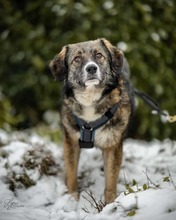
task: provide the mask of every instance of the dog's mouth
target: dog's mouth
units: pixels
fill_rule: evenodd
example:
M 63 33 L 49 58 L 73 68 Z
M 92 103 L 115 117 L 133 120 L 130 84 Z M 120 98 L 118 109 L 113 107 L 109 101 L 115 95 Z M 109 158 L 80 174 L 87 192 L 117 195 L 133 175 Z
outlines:
M 85 86 L 96 85 L 97 85 L 101 82 L 97 79 L 90 79 L 85 82 Z

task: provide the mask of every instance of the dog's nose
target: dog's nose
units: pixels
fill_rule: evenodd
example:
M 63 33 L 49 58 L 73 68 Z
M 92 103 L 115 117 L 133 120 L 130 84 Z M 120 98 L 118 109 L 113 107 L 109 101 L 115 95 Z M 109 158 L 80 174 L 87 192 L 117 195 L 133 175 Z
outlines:
M 97 66 L 93 65 L 95 64 L 91 64 L 87 66 L 86 69 L 87 73 L 92 75 L 97 72 Z

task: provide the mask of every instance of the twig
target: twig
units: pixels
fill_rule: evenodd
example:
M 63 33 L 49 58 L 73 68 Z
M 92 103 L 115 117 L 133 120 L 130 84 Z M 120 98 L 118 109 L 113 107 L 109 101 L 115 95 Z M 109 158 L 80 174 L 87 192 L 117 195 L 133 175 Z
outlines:
M 136 209 L 138 209 L 138 196 L 136 192 L 135 194 L 136 205 Z
M 154 187 L 159 188 L 160 186 L 159 185 L 154 183 L 149 177 L 147 173 L 147 167 L 146 169 L 146 173 L 145 171 L 141 171 L 146 175 L 148 183 L 149 186 L 149 183 L 153 185 Z
M 101 200 L 97 202 L 91 191 L 90 192 L 86 191 L 86 193 L 90 198 L 92 200 L 90 200 L 84 196 L 82 196 L 85 200 L 89 202 L 93 208 L 94 208 L 100 213 L 105 206 L 105 202 L 104 204 Z M 88 213 L 89 211 L 86 206 L 85 208 L 84 206 L 83 210 Z
M 124 165 L 122 168 L 123 173 L 122 171 L 123 175 L 123 176 L 125 184 L 125 185 L 129 184 L 127 182 L 125 170 Z

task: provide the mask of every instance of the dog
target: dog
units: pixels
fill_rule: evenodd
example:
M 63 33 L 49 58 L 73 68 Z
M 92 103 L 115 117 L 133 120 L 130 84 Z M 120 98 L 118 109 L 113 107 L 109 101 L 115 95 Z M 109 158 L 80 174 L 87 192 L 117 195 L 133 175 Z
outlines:
M 77 179 L 77 172 L 80 150 L 80 148 L 91 148 L 94 146 L 101 148 L 104 161 L 104 166 L 105 182 L 104 195 L 106 204 L 113 202 L 117 196 L 116 190 L 119 172 L 122 160 L 123 150 L 122 142 L 128 130 L 133 113 L 134 105 L 134 100 L 133 89 L 129 79 L 129 71 L 128 64 L 124 56 L 123 52 L 113 45 L 107 40 L 103 38 L 100 39 L 72 44 L 63 47 L 61 51 L 50 63 L 50 69 L 56 80 L 63 81 L 64 86 L 63 90 L 63 102 L 61 112 L 61 117 L 64 136 L 64 155 L 66 178 L 66 185 L 68 189 L 68 193 L 72 194 L 75 198 L 79 198 Z

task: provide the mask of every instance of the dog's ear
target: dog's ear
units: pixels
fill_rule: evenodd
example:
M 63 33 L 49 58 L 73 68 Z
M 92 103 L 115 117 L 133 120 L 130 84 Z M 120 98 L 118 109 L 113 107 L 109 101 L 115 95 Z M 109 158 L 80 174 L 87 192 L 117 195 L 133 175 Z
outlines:
M 116 47 L 112 45 L 109 41 L 103 38 L 102 40 L 101 38 L 101 42 L 104 46 L 108 52 L 111 58 L 111 64 L 112 68 L 116 70 L 116 69 L 121 70 L 123 66 L 124 55 L 123 52 Z
M 51 72 L 56 80 L 63 81 L 67 76 L 67 70 L 68 72 L 67 65 L 66 57 L 67 53 L 67 46 L 63 47 L 60 53 L 56 55 L 52 61 L 50 62 L 49 67 L 51 71 Z

